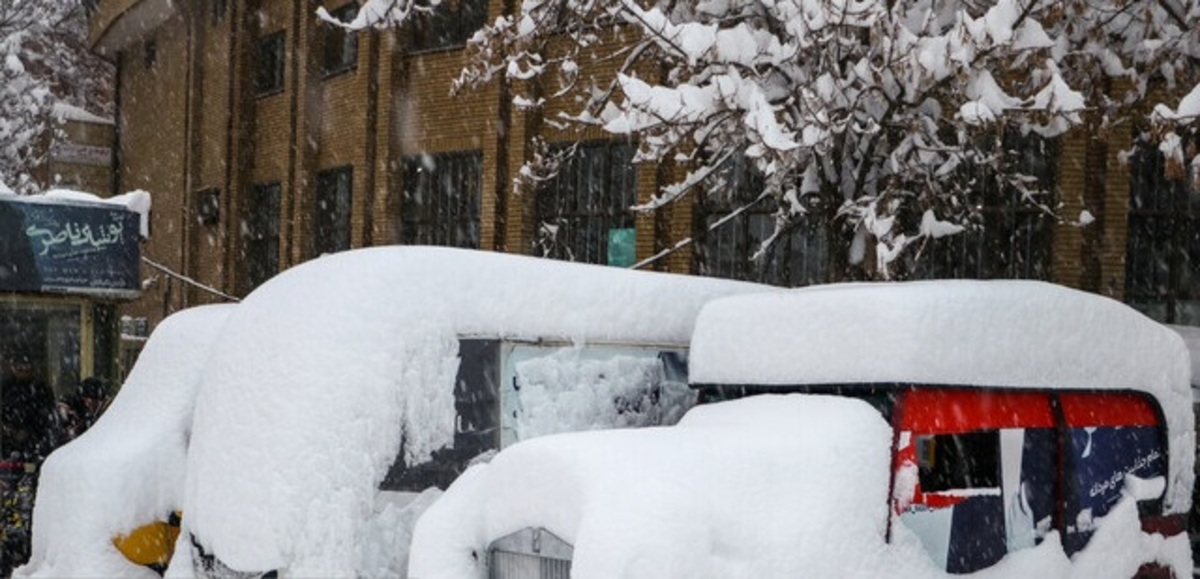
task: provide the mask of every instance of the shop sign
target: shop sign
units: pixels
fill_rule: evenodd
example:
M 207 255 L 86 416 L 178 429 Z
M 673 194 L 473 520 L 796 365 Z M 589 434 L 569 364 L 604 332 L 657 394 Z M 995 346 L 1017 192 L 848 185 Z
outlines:
M 139 214 L 118 206 L 61 204 L 17 200 L 0 198 L 0 291 L 45 291 L 88 294 L 110 297 L 136 297 L 139 289 Z
M 112 161 L 112 148 L 106 147 L 65 142 L 55 144 L 51 150 L 51 160 L 59 163 L 104 167 L 110 166 Z

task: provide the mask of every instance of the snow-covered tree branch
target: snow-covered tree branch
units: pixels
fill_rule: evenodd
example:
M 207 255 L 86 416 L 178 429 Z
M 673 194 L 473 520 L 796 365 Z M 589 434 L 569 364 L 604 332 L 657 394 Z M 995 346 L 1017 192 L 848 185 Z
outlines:
M 80 106 L 101 114 L 110 114 L 109 66 L 101 59 L 90 53 L 86 44 L 86 16 L 80 0 L 14 0 L 0 3 L 0 179 L 19 192 L 29 192 L 49 185 L 37 181 L 36 168 L 45 161 L 46 148 L 44 140 L 50 137 L 56 128 L 51 113 L 54 104 L 60 102 Z
M 1160 89 L 1184 89 L 1185 99 L 1160 105 L 1154 118 L 1171 125 L 1162 134 L 1185 129 L 1200 112 L 1200 89 L 1194 89 L 1200 64 L 1200 6 L 1175 0 L 657 0 L 524 0 L 515 14 L 500 17 L 473 37 L 471 62 L 458 80 L 458 89 L 494 82 L 501 74 L 513 82 L 519 106 L 538 107 L 555 94 L 519 94 L 522 87 L 562 86 L 580 96 L 577 109 L 548 121 L 596 126 L 639 143 L 639 161 L 681 162 L 691 171 L 640 209 L 654 210 L 695 191 L 721 190 L 732 159 L 752 167 L 763 190 L 776 200 L 779 232 L 813 220 L 840 231 L 845 261 L 879 277 L 905 276 L 904 264 L 931 240 L 978 226 L 981 189 L 997 189 L 1051 215 L 1057 204 L 1023 159 L 1034 140 L 1056 138 L 1090 115 L 1100 126 L 1120 120 L 1150 121 L 1142 101 Z M 374 23 L 400 23 L 422 0 L 376 0 Z M 609 45 L 617 69 L 591 66 L 595 54 Z M 1117 95 L 1109 89 L 1111 79 L 1125 79 L 1132 89 Z

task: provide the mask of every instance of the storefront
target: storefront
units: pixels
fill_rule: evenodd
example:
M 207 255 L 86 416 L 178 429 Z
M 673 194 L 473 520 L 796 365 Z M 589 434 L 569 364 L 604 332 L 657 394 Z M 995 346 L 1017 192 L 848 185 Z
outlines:
M 117 305 L 139 296 L 139 261 L 140 215 L 119 203 L 38 196 L 25 198 L 0 194 L 0 370 L 5 381 L 13 377 L 15 368 L 28 374 L 30 366 L 35 380 L 45 383 L 59 398 L 74 391 L 83 378 L 96 377 L 111 385 L 115 381 L 118 334 Z

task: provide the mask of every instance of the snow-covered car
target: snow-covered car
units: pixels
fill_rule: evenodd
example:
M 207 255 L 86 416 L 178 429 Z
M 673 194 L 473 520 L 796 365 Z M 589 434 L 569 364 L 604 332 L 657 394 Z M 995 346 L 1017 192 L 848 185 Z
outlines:
M 95 424 L 80 436 L 49 455 L 42 468 L 33 515 L 31 560 L 13 574 L 22 577 L 159 577 L 159 572 L 126 558 L 113 542 L 142 528 L 150 529 L 182 507 L 188 444 L 196 395 L 209 353 L 234 305 L 213 305 L 188 309 L 169 316 L 155 329 L 116 397 Z M 166 563 L 147 559 L 145 563 Z
M 1193 485 L 1194 433 L 1187 353 L 1180 336 L 1116 301 L 1044 283 L 959 281 L 832 286 L 716 300 L 703 308 L 692 339 L 690 381 L 702 400 L 676 427 L 565 434 L 521 442 L 468 471 L 421 517 L 415 530 L 409 570 L 411 579 L 558 579 L 823 577 L 874 578 L 1191 577 L 1191 556 L 1184 529 Z
M 413 518 L 472 461 L 519 440 L 560 431 L 673 423 L 695 402 L 684 373 L 688 340 L 702 304 L 732 294 L 775 290 L 759 285 L 443 248 L 385 247 L 338 253 L 294 267 L 260 286 L 239 304 L 222 331 L 199 390 L 189 451 L 181 536 L 168 573 L 209 577 L 253 577 L 274 571 L 283 576 L 404 576 Z

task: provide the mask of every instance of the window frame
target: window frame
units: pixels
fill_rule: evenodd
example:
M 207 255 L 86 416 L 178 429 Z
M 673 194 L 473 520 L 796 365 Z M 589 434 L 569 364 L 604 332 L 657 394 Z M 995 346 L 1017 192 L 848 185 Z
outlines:
M 251 198 L 247 200 L 246 206 L 245 230 L 243 234 L 244 255 L 245 293 L 248 293 L 279 272 L 280 266 L 280 223 L 282 215 L 282 189 L 280 181 L 269 181 L 255 184 L 249 191 Z
M 742 154 L 729 159 L 717 172 L 715 184 L 703 193 L 697 205 L 695 267 L 701 275 L 756 282 L 795 288 L 830 280 L 829 231 L 820 215 L 812 212 L 778 237 L 768 252 L 757 261 L 751 259 L 761 245 L 772 233 L 778 208 L 776 199 L 762 195 L 764 184 L 761 176 Z M 732 193 L 723 197 L 713 192 L 726 192 Z
M 158 65 L 158 55 L 156 38 L 150 38 L 142 42 L 141 49 L 141 54 L 142 66 L 144 70 L 152 70 Z
M 1125 262 L 1125 302 L 1158 321 L 1171 324 L 1200 324 L 1200 288 L 1192 287 L 1200 283 L 1200 190 L 1195 189 L 1188 179 L 1171 179 L 1166 176 L 1166 164 L 1162 152 L 1144 136 L 1135 139 L 1134 153 L 1130 160 L 1130 178 L 1127 215 L 1127 232 Z M 1195 302 L 1197 312 L 1190 317 L 1182 310 L 1183 302 Z
M 407 52 L 410 56 L 464 48 L 471 35 L 487 22 L 488 0 L 445 0 L 430 11 L 416 13 L 407 28 Z
M 959 233 L 930 241 L 920 261 L 915 266 L 913 277 L 919 279 L 1018 279 L 1049 280 L 1052 273 L 1052 242 L 1055 219 L 1044 210 L 1025 200 L 1017 188 L 998 179 L 996 170 L 986 166 L 964 164 L 959 170 L 965 179 L 976 183 L 971 189 L 973 194 L 966 205 L 978 207 L 976 227 Z M 1011 156 L 1013 165 L 1006 172 L 1029 176 L 1036 180 L 1034 187 L 1049 194 L 1039 204 L 1052 207 L 1056 204 L 1058 190 L 1058 162 L 1061 144 L 1058 139 L 1041 137 L 1035 133 L 1023 134 L 1008 128 L 1000 138 L 999 145 Z
M 284 92 L 286 84 L 286 63 L 288 58 L 286 48 L 286 30 L 280 30 L 263 36 L 259 40 L 257 46 L 254 84 L 256 97 L 260 98 L 267 97 Z
M 353 165 L 345 165 L 317 172 L 316 185 L 314 205 L 313 232 L 313 248 L 314 256 L 348 250 L 352 248 L 353 182 Z
M 217 187 L 207 187 L 196 191 L 193 202 L 194 206 L 196 222 L 200 225 L 208 227 L 212 227 L 219 224 L 221 215 L 220 198 L 220 189 Z
M 483 174 L 483 155 L 481 149 L 409 156 L 403 159 L 403 185 L 400 195 L 400 241 L 405 245 L 420 244 L 479 249 L 481 245 Z
M 331 78 L 357 69 L 359 33 L 328 22 L 321 22 L 321 70 L 322 78 Z M 360 7 L 354 0 L 330 11 L 331 16 L 341 22 L 353 20 L 357 14 Z
M 481 455 L 509 447 L 523 440 L 554 434 L 549 432 L 535 432 L 528 436 L 519 436 L 512 423 L 520 403 L 512 397 L 519 390 L 517 365 L 528 361 L 553 358 L 563 354 L 575 354 L 574 368 L 583 369 L 596 360 L 615 360 L 630 356 L 648 360 L 652 355 L 662 369 L 659 382 L 646 389 L 649 405 L 658 408 L 663 394 L 655 388 L 671 382 L 687 390 L 687 346 L 638 342 L 592 342 L 582 345 L 572 341 L 552 336 L 521 338 L 472 335 L 458 337 L 457 367 L 453 390 L 455 421 L 453 443 L 433 451 L 428 459 L 416 464 L 407 464 L 403 437 L 396 456 L 378 488 L 385 491 L 418 492 L 431 486 L 445 489 Z M 679 415 L 664 413 L 656 415 L 643 410 L 642 414 L 649 415 L 648 423 L 608 427 L 637 428 L 675 423 Z M 562 383 L 573 389 L 582 387 L 563 376 Z M 613 398 L 613 405 L 621 415 L 622 399 Z
M 633 163 L 638 145 L 626 140 L 604 140 L 578 143 L 570 156 L 563 160 L 556 173 L 537 188 L 534 206 L 534 222 L 539 240 L 533 249 L 545 257 L 585 263 L 625 266 L 632 264 L 613 264 L 609 239 L 616 230 L 633 230 L 635 237 L 634 257 L 636 258 L 636 216 L 631 208 L 637 203 L 638 181 L 637 168 Z M 552 243 L 545 243 L 549 228 L 554 228 Z

